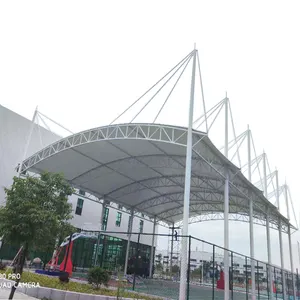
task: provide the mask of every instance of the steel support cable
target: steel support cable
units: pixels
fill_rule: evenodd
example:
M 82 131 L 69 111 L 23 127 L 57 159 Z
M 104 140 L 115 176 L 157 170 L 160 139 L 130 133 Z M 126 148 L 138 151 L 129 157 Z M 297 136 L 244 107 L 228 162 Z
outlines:
M 159 89 L 146 103 L 135 116 L 130 122 L 131 124 L 138 116 L 148 105 L 154 98 L 166 85 L 175 75 L 179 70 L 185 63 L 186 61 L 190 59 L 190 57 L 188 57 L 177 69 L 167 80 Z
M 204 117 L 206 117 L 207 120 L 209 116 L 217 109 L 218 109 L 219 106 L 224 103 L 225 99 L 223 99 L 214 106 L 207 111 L 206 114 L 204 114 L 199 117 L 193 122 L 193 125 L 199 121 Z M 201 121 L 203 122 L 199 125 L 201 125 L 206 121 Z M 207 114 L 210 113 L 210 114 L 208 117 Z
M 261 154 L 260 156 L 253 159 L 250 164 L 251 164 L 251 166 L 259 160 L 261 160 L 262 156 Z M 248 166 L 248 163 L 246 163 L 240 168 L 242 169 Z M 245 171 L 249 168 L 247 168 L 243 171 Z
M 257 156 L 256 150 L 255 146 L 253 136 L 251 131 L 250 137 L 251 136 L 252 145 L 254 152 L 256 158 Z M 257 163 L 257 166 L 261 182 L 263 183 L 263 182 L 260 170 L 259 163 Z M 261 156 L 262 158 L 262 155 Z M 252 173 L 253 175 L 253 172 Z
M 50 128 L 47 124 L 42 117 L 39 112 L 37 112 L 37 116 L 41 118 L 40 119 L 46 128 L 46 129 L 52 133 L 53 133 Z
M 234 124 L 233 120 L 233 116 L 231 106 L 230 101 L 228 101 L 229 103 L 229 110 L 231 118 L 232 127 L 234 136 L 235 141 L 236 139 L 236 133 Z M 237 152 L 239 164 L 239 167 L 241 167 L 241 161 L 239 152 L 239 148 L 237 148 Z
M 246 131 L 242 133 L 236 138 L 236 141 L 235 139 L 231 140 L 228 144 L 228 150 L 230 150 L 238 141 L 244 137 L 245 137 L 247 132 Z M 224 145 L 221 149 L 222 150 L 224 149 Z
M 271 198 L 275 196 L 277 192 L 277 190 L 273 191 L 272 192 L 268 194 L 268 198 Z M 279 197 L 282 193 L 282 187 L 281 185 L 278 189 Z
M 43 144 L 41 132 L 41 128 L 39 127 L 41 127 L 39 123 L 39 116 L 37 112 L 36 120 L 38 132 L 39 139 L 40 141 L 41 149 L 45 148 L 43 146 Z
M 267 185 L 269 187 L 272 182 L 273 184 L 273 179 L 275 176 L 275 170 L 272 174 L 271 172 L 269 176 L 270 181 L 269 182 Z M 274 187 L 274 183 L 273 185 L 273 189 L 275 192 L 276 188 Z
M 237 149 L 233 155 L 231 159 L 232 161 L 234 159 L 237 154 L 238 152 L 239 154 L 239 150 L 243 143 L 246 137 L 246 136 L 245 134 L 241 141 L 237 146 Z M 241 169 L 241 165 L 240 163 L 240 167 Z M 238 140 L 237 141 L 238 143 Z
M 186 69 L 192 57 L 193 56 L 190 56 L 187 62 L 179 76 L 170 92 L 164 102 L 155 118 L 153 122 L 154 124 L 155 122 L 163 109 L 172 93 L 174 90 L 181 77 Z
M 262 160 L 262 154 L 256 162 L 256 165 L 252 172 L 252 176 L 253 175 L 257 168 L 259 171 L 259 165 Z M 262 185 L 263 183 L 262 178 L 260 178 L 260 181 Z
M 213 111 L 209 112 L 209 114 L 207 114 L 206 118 L 195 128 L 198 129 L 206 120 L 207 122 L 208 118 L 212 116 L 223 103 L 219 103 L 215 108 Z M 199 122 L 199 118 L 193 123 L 194 125 L 197 121 L 198 120 Z M 200 117 L 200 118 L 204 116 L 204 115 Z
M 217 114 L 221 113 L 220 112 L 220 109 L 222 109 L 224 105 L 224 100 L 223 100 L 215 106 L 213 111 L 212 111 L 207 115 L 206 120 L 210 117 L 219 109 L 218 113 Z M 196 128 L 196 130 L 200 128 L 199 127 L 205 122 L 205 118 Z M 210 130 L 211 126 L 208 128 L 208 132 Z M 198 121 L 196 120 L 194 123 L 195 123 Z M 199 118 L 198 119 L 199 121 Z M 214 123 L 214 120 L 213 121 Z
M 288 193 L 292 208 L 294 217 L 295 219 L 296 225 L 298 229 L 298 225 L 297 218 L 296 217 L 293 203 L 290 190 L 288 186 L 287 187 Z
M 269 171 L 270 174 L 273 174 L 272 178 L 271 176 L 271 181 L 273 188 L 274 192 L 276 189 L 274 183 L 273 178 L 275 174 L 275 172 L 271 173 L 271 171 L 268 158 L 267 156 L 267 164 Z
M 236 143 L 237 142 L 242 138 L 245 136 L 246 136 L 247 131 L 245 131 L 236 138 L 236 142 L 235 139 L 231 140 L 228 144 L 228 150 L 232 150 L 231 149 Z M 219 149 L 220 151 L 224 149 L 224 146 L 223 146 Z
M 230 143 L 227 145 L 230 145 L 228 148 L 228 151 L 232 149 L 236 144 L 237 143 L 242 139 L 242 140 L 241 144 L 243 142 L 246 136 L 244 132 L 243 134 L 238 137 L 237 138 L 236 143 L 234 140 L 233 143 L 231 141 L 231 146 Z M 223 151 L 224 147 L 222 147 L 222 149 Z
M 183 62 L 185 61 L 193 54 L 194 50 L 191 52 L 177 64 L 167 73 L 158 81 L 152 86 L 141 96 L 135 101 L 126 109 L 109 124 L 110 125 L 111 125 L 116 121 L 122 116 L 131 108 L 139 101 L 149 92 L 164 79 L 175 69 Z
M 275 172 L 271 173 L 269 173 L 266 177 L 267 181 L 268 181 L 267 186 L 268 188 L 271 183 L 271 180 L 272 180 L 275 175 Z M 256 182 L 254 185 L 258 186 L 256 187 L 261 186 L 261 181 Z M 276 189 L 273 190 L 273 191 L 274 192 Z M 272 179 L 270 180 L 268 179 Z
M 38 113 L 50 121 L 59 126 L 73 135 L 74 133 L 68 129 L 52 119 L 45 115 L 40 112 Z
M 221 105 L 219 110 L 213 120 L 212 123 L 211 122 L 209 129 L 208 127 L 208 132 L 209 132 L 213 125 L 215 121 L 219 115 L 222 110 L 223 106 L 224 106 L 225 102 L 223 102 L 222 105 Z M 198 129 L 200 126 L 200 125 L 196 128 Z
M 197 57 L 198 65 L 198 69 L 200 80 L 201 89 L 202 97 L 202 102 L 204 111 L 206 126 L 206 131 L 208 134 L 208 124 L 206 116 L 206 110 L 204 94 L 202 79 L 200 64 L 200 61 L 198 51 L 197 52 Z

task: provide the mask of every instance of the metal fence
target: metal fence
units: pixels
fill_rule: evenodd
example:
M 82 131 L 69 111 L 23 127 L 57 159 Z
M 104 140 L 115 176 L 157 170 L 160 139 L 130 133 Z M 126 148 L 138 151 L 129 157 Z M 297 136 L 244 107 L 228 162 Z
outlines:
M 188 255 L 187 262 L 187 299 L 224 299 L 224 257 L 225 249 L 216 245 L 191 236 L 141 233 L 130 233 L 130 243 L 128 243 L 128 233 L 112 232 L 83 232 L 83 236 L 74 241 L 72 256 L 73 268 L 73 278 L 80 279 L 85 279 L 89 268 L 97 265 L 111 272 L 111 278 L 110 285 L 124 289 L 167 299 L 178 299 L 181 270 L 181 244 L 183 238 L 187 239 Z M 300 299 L 300 282 L 298 274 L 293 274 L 289 271 L 281 269 L 275 266 L 269 266 L 266 262 L 259 261 L 233 251 L 227 250 L 229 267 L 229 294 L 231 300 L 252 299 L 252 287 L 258 299 L 272 299 L 285 299 L 294 299 L 294 288 L 298 299 Z M 251 264 L 254 268 L 255 281 L 253 287 L 251 280 Z M 0 259 L 6 259 L 3 255 L 0 249 Z M 61 252 L 60 263 L 65 253 Z M 126 270 L 125 271 L 126 257 L 128 257 Z M 152 242 L 155 246 L 152 250 Z

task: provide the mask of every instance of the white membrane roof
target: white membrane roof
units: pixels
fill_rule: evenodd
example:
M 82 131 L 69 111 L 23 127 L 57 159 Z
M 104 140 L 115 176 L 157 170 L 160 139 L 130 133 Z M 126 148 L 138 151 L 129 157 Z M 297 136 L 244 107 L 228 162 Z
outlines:
M 143 213 L 158 220 L 171 224 L 182 221 L 183 210 L 187 132 L 187 128 L 168 125 L 150 124 L 129 124 L 110 125 L 88 130 L 70 136 L 48 146 L 24 161 L 21 170 L 39 173 L 46 171 L 63 173 L 66 179 L 75 187 L 86 191 L 101 199 L 114 202 Z M 249 217 L 249 199 L 253 199 L 254 219 L 258 224 L 265 225 L 267 211 L 271 227 L 286 231 L 289 221 L 264 197 L 262 192 L 247 180 L 238 168 L 228 160 L 213 144 L 204 132 L 193 131 L 193 148 L 191 190 L 190 199 L 190 217 L 224 213 L 224 188 L 225 168 L 229 171 L 230 214 Z

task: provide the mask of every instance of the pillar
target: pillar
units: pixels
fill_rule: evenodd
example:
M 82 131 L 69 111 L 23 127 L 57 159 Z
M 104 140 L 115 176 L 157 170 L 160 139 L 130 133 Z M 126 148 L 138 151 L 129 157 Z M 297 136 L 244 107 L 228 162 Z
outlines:
M 251 268 L 251 292 L 252 300 L 256 300 L 255 276 L 255 271 L 254 250 L 254 232 L 253 211 L 253 202 L 252 195 L 250 195 L 249 204 L 249 226 L 250 244 L 250 248 Z M 248 143 L 247 141 L 248 149 L 248 179 L 251 183 L 252 181 L 252 172 L 251 165 L 252 167 L 251 156 L 251 132 L 248 125 L 247 137 Z
M 134 210 L 133 209 L 131 210 L 130 221 L 128 231 L 128 240 L 127 244 L 125 260 L 124 269 L 124 276 L 128 275 L 127 274 L 128 261 L 129 257 L 130 244 L 132 231 L 133 221 L 134 214 Z
M 279 224 L 278 228 L 279 232 L 279 240 L 280 254 L 281 266 L 282 282 L 283 296 L 283 300 L 286 300 L 286 282 L 284 270 L 284 256 L 283 249 L 282 230 L 282 224 L 280 216 L 279 218 Z M 275 173 L 276 183 L 276 199 L 277 207 L 280 214 L 280 210 L 279 191 L 279 183 L 278 172 L 276 169 Z
M 152 278 L 153 267 L 154 255 L 154 243 L 155 239 L 156 223 L 156 216 L 154 219 L 153 228 L 152 243 L 151 247 L 150 262 L 149 273 L 149 277 Z
M 266 207 L 267 212 L 266 215 L 266 226 L 267 244 L 268 264 L 269 265 L 268 270 L 268 276 L 269 282 L 268 282 L 270 298 L 272 300 L 273 298 L 273 287 L 272 289 L 273 283 L 272 272 L 271 267 L 272 263 L 271 254 L 271 246 L 270 233 L 269 214 L 269 207 Z M 263 161 L 264 189 L 264 195 L 266 199 L 268 199 L 267 184 L 267 180 L 266 157 L 266 153 L 263 153 Z
M 181 248 L 180 277 L 179 296 L 179 300 L 186 300 L 187 290 L 187 261 L 188 257 L 187 248 L 187 242 L 189 217 L 190 201 L 191 170 L 192 156 L 192 150 L 193 146 L 192 141 L 192 134 L 193 118 L 194 104 L 195 82 L 196 58 L 197 50 L 195 49 L 193 53 L 193 63 L 191 83 L 190 101 L 189 108 L 189 116 L 187 136 L 186 151 L 185 179 L 184 195 L 183 216 L 183 222 Z
M 287 217 L 289 221 L 288 230 L 289 251 L 290 253 L 290 263 L 292 275 L 292 281 L 293 289 L 294 299 L 297 299 L 296 296 L 295 282 L 294 275 L 293 255 L 292 248 L 291 236 L 290 221 L 289 205 L 288 196 L 288 192 L 287 194 L 288 188 L 286 184 L 285 184 L 284 188 L 284 192 L 286 204 L 287 212 Z

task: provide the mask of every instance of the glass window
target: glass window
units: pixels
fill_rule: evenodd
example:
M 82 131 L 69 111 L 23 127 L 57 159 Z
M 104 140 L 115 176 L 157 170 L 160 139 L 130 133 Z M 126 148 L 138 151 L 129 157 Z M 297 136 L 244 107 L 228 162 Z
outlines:
M 139 228 L 139 232 L 142 233 L 143 233 L 143 231 L 144 221 L 142 220 L 140 220 Z
M 75 212 L 75 214 L 80 215 L 82 214 L 83 204 L 84 200 L 79 198 L 78 197 L 76 209 Z
M 116 223 L 115 223 L 117 227 L 120 227 L 121 224 L 122 214 L 123 213 L 117 212 L 116 221 Z
M 102 230 L 106 231 L 107 227 L 108 218 L 109 212 L 109 208 L 105 207 L 103 218 L 102 226 Z

